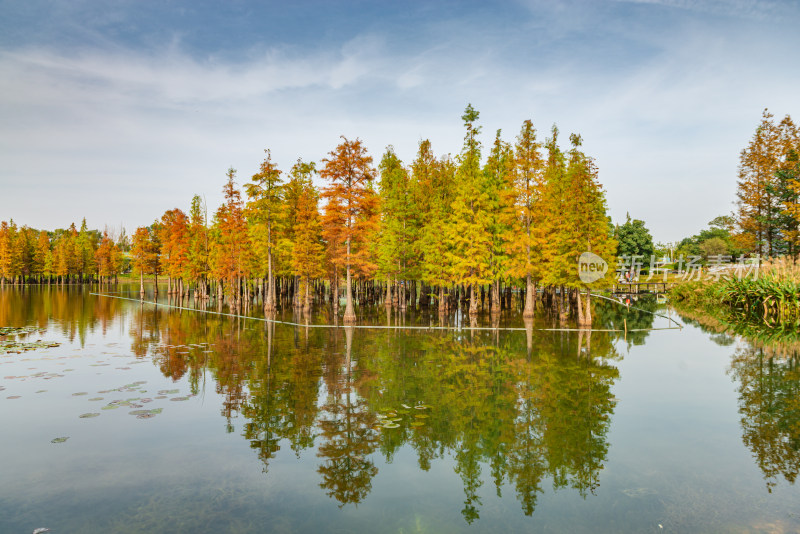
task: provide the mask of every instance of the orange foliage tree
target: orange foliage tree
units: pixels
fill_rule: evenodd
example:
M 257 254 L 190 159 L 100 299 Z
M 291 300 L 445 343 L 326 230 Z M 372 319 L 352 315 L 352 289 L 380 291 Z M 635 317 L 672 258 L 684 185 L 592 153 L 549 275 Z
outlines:
M 377 196 L 372 186 L 377 173 L 372 165 L 373 160 L 359 138 L 352 142 L 343 137 L 343 142 L 330 153 L 330 157 L 322 160 L 325 165 L 320 172 L 321 176 L 329 182 L 322 192 L 322 197 L 327 201 L 325 206 L 326 216 L 323 223 L 326 227 L 326 235 L 334 240 L 333 247 L 338 243 L 344 243 L 344 254 L 330 254 L 329 259 L 339 265 L 343 262 L 346 270 L 346 305 L 344 317 L 345 322 L 352 322 L 356 319 L 352 298 L 351 269 L 355 269 L 363 274 L 375 269 L 375 265 L 371 260 L 367 243 L 367 238 L 375 228 L 377 212 Z

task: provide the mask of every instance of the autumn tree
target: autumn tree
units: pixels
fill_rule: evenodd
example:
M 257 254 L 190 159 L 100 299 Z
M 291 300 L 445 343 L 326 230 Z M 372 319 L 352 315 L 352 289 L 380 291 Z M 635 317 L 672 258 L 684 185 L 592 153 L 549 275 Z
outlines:
M 343 142 L 323 160 L 324 166 L 319 174 L 329 182 L 322 192 L 322 196 L 326 201 L 324 223 L 327 227 L 327 234 L 335 240 L 334 245 L 344 243 L 344 257 L 337 255 L 331 258 L 340 265 L 343 261 L 346 271 L 346 305 L 344 317 L 345 322 L 354 322 L 356 318 L 352 298 L 351 270 L 369 267 L 368 247 L 366 241 L 373 224 L 377 205 L 377 197 L 371 186 L 376 174 L 372 161 L 360 139 L 351 142 L 342 136 Z
M 549 215 L 552 219 L 547 249 L 548 262 L 545 280 L 549 285 L 561 287 L 559 309 L 563 317 L 564 288 L 577 290 L 578 323 L 584 326 L 591 326 L 590 290 L 588 285 L 581 281 L 578 270 L 578 259 L 583 252 L 592 252 L 609 262 L 609 270 L 613 272 L 617 243 L 611 234 L 611 225 L 607 215 L 604 193 L 597 179 L 597 170 L 592 159 L 586 156 L 580 149 L 582 142 L 580 135 L 571 134 L 570 139 L 572 147 L 568 155 L 567 167 L 563 167 L 563 155 L 557 145 L 557 130 L 554 126 L 552 139 L 548 139 L 549 165 L 553 165 L 552 182 L 548 182 L 547 202 Z M 585 290 L 585 298 L 581 298 L 581 290 Z
M 192 199 L 189 216 L 187 255 L 183 276 L 195 283 L 196 296 L 198 291 L 202 296 L 206 295 L 206 280 L 209 270 L 209 239 L 207 225 L 205 204 L 199 195 L 195 195 Z
M 443 226 L 448 221 L 455 192 L 455 177 L 456 165 L 448 156 L 437 160 L 433 154 L 429 140 L 424 140 L 420 143 L 417 156 L 411 166 L 413 181 L 416 185 L 415 190 L 417 194 L 415 204 L 418 208 L 421 227 L 419 232 L 420 237 L 416 245 L 420 263 L 419 273 L 422 281 L 433 286 L 438 286 L 438 306 L 441 314 L 447 310 L 446 287 L 452 284 L 450 245 L 443 235 Z
M 99 278 L 101 283 L 105 282 L 108 283 L 120 272 L 122 260 L 121 254 L 115 242 L 109 236 L 108 232 L 104 230 L 102 239 L 95 254 L 95 261 Z
M 481 128 L 475 125 L 480 113 L 469 104 L 462 118 L 467 129 L 455 176 L 456 186 L 455 198 L 450 206 L 451 212 L 445 232 L 445 236 L 450 246 L 448 253 L 453 279 L 456 283 L 463 284 L 470 289 L 470 300 L 469 313 L 472 317 L 478 313 L 478 296 L 479 286 L 490 282 L 490 276 L 492 237 L 490 231 L 489 205 L 491 201 L 484 185 L 484 175 L 480 168 L 481 145 L 477 138 Z
M 166 211 L 162 216 L 159 228 L 161 245 L 161 258 L 163 269 L 168 277 L 168 292 L 183 293 L 183 276 L 187 269 L 189 261 L 190 233 L 188 216 L 181 210 L 177 208 Z M 173 280 L 175 284 L 173 289 Z
M 414 248 L 418 235 L 417 209 L 413 202 L 412 182 L 408 172 L 390 145 L 384 155 L 379 166 L 380 176 L 379 192 L 380 198 L 380 227 L 375 245 L 379 275 L 387 281 L 387 306 L 392 303 L 389 292 L 393 283 L 396 287 L 394 302 L 402 309 L 406 308 L 404 287 L 401 283 L 415 278 L 414 268 L 416 254 Z
M 38 234 L 33 261 L 34 270 L 33 274 L 41 279 L 42 277 L 50 275 L 49 268 L 52 262 L 51 257 L 50 242 L 50 238 L 47 232 L 42 230 Z
M 85 218 L 83 219 L 74 244 L 77 264 L 77 272 L 81 283 L 87 275 L 91 280 L 91 276 L 96 272 L 95 256 L 95 252 L 97 248 L 97 239 L 96 232 L 89 231 Z
M 14 253 L 14 244 L 16 236 L 16 226 L 13 221 L 9 223 L 3 220 L 0 224 L 0 284 L 5 284 L 6 281 L 12 281 L 16 273 L 16 269 Z
M 226 283 L 227 292 L 233 300 L 233 306 L 238 309 L 240 302 L 240 285 L 242 280 L 248 273 L 249 248 L 250 246 L 244 214 L 244 207 L 240 192 L 237 188 L 235 182 L 236 170 L 230 167 L 226 175 L 228 179 L 223 189 L 225 201 L 217 210 L 215 217 L 217 239 L 212 256 L 214 274 L 217 279 Z
M 283 186 L 283 193 L 277 220 L 278 227 L 275 251 L 277 271 L 277 276 L 291 277 L 295 279 L 295 290 L 299 285 L 299 276 L 295 274 L 294 266 L 294 248 L 299 224 L 298 220 L 301 200 L 305 193 L 307 188 L 313 186 L 313 177 L 316 173 L 316 166 L 314 162 L 305 162 L 299 158 L 289 171 L 288 180 Z M 294 305 L 301 306 L 301 292 L 296 290 L 294 294 Z
M 536 140 L 536 131 L 531 120 L 525 120 L 514 148 L 514 163 L 511 186 L 508 190 L 505 213 L 508 235 L 505 241 L 506 251 L 508 255 L 508 275 L 525 281 L 526 297 L 523 313 L 523 317 L 533 317 L 537 282 L 543 278 L 543 250 L 546 240 L 543 200 L 545 189 L 544 161 L 541 154 L 542 144 Z
M 55 273 L 59 278 L 61 283 L 68 282 L 70 278 L 78 273 L 78 256 L 77 243 L 78 231 L 73 223 L 66 231 L 61 231 L 57 239 L 54 247 L 55 259 Z
M 160 241 L 158 237 L 158 225 L 155 223 L 149 227 L 138 227 L 132 238 L 131 255 L 132 270 L 140 275 L 140 296 L 144 296 L 144 274 L 151 274 L 155 277 L 154 288 L 154 293 L 158 294 L 157 277 L 161 267 L 160 262 Z
M 798 131 L 788 115 L 780 124 L 776 125 L 770 112 L 765 109 L 762 114 L 762 119 L 747 147 L 741 151 L 738 175 L 737 208 L 737 221 L 740 231 L 737 235 L 738 240 L 737 244 L 742 248 L 770 256 L 781 250 L 781 214 L 787 209 L 785 197 L 781 198 L 780 191 L 788 188 L 779 183 L 780 171 L 789 171 L 793 168 L 792 154 L 798 145 Z
M 273 269 L 273 249 L 275 237 L 276 221 L 279 216 L 282 197 L 282 187 L 281 172 L 271 160 L 270 150 L 265 150 L 266 157 L 261 164 L 259 172 L 253 175 L 251 183 L 245 184 L 244 188 L 250 201 L 247 205 L 247 213 L 251 231 L 251 239 L 257 252 L 266 257 L 267 263 L 267 290 L 264 302 L 264 313 L 275 311 L 275 283 Z
M 293 271 L 302 281 L 302 288 L 299 292 L 303 295 L 303 308 L 307 310 L 311 307 L 310 289 L 312 280 L 323 275 L 324 271 L 323 267 L 324 249 L 321 239 L 321 226 L 319 214 L 317 207 L 318 201 L 318 195 L 313 185 L 308 184 L 303 190 L 298 200 L 297 211 L 297 223 L 292 254 L 292 265 Z
M 32 270 L 34 248 L 34 241 L 32 232 L 30 228 L 24 226 L 14 231 L 11 253 L 12 262 L 11 277 L 17 279 L 18 283 L 24 283 L 31 274 Z
M 513 198 L 510 193 L 513 187 L 514 156 L 510 145 L 501 139 L 501 131 L 497 130 L 495 140 L 483 171 L 484 175 L 484 183 L 483 187 L 488 201 L 486 206 L 488 221 L 487 231 L 490 239 L 488 276 L 492 284 L 492 313 L 500 313 L 500 282 L 508 276 L 510 264 L 510 258 L 507 252 L 507 241 L 515 237 L 509 234 L 512 224 L 507 215 Z

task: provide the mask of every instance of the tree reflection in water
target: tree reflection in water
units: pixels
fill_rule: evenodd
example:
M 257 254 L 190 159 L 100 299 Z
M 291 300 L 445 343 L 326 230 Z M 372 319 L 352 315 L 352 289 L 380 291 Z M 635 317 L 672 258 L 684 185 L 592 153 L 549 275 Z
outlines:
M 800 470 L 800 332 L 796 325 L 788 324 L 767 327 L 760 318 L 724 313 L 707 313 L 680 308 L 680 313 L 685 320 L 712 334 L 711 339 L 720 346 L 734 346 L 729 373 L 737 385 L 740 420 L 743 442 L 750 450 L 765 479 L 767 490 L 771 493 L 781 478 L 793 485 Z M 735 336 L 739 336 L 737 344 Z
M 290 448 L 298 458 L 307 453 L 315 460 L 321 488 L 341 505 L 361 503 L 370 493 L 376 476 L 378 454 L 390 463 L 401 448 L 413 449 L 419 469 L 428 471 L 435 461 L 451 463 L 464 491 L 462 514 L 468 524 L 478 519 L 486 498 L 480 489 L 490 483 L 499 497 L 507 487 L 513 488 L 525 514 L 533 515 L 539 496 L 547 490 L 573 489 L 584 497 L 595 492 L 608 451 L 607 435 L 614 404 L 610 389 L 617 378 L 615 332 L 554 332 L 541 330 L 544 324 L 528 321 L 525 332 L 325 329 L 264 323 L 87 296 L 83 300 L 53 295 L 16 306 L 14 292 L 1 293 L 0 315 L 8 324 L 31 322 L 30 314 L 55 318 L 66 332 L 79 334 L 97 326 L 105 328 L 119 318 L 126 320 L 135 357 L 151 360 L 166 378 L 189 380 L 193 393 L 212 385 L 223 398 L 221 410 L 228 431 L 236 431 L 237 417 L 243 421 L 239 430 L 261 460 L 267 477 L 270 463 L 284 446 Z M 431 407 L 423 412 L 408 408 L 398 428 L 383 429 L 378 415 L 420 403 Z M 406 317 L 389 317 L 382 311 L 385 322 L 402 323 Z M 295 322 L 307 325 L 309 317 L 296 317 Z M 24 308 L 27 317 L 13 316 Z
M 364 501 L 378 472 L 374 455 L 378 452 L 389 462 L 402 447 L 412 447 L 420 469 L 429 470 L 433 461 L 450 458 L 464 490 L 463 517 L 469 524 L 480 517 L 480 488 L 490 479 L 499 497 L 507 483 L 513 487 L 525 513 L 533 515 L 539 495 L 550 485 L 555 490 L 571 487 L 584 497 L 595 491 L 609 449 L 606 438 L 614 405 L 610 387 L 618 377 L 613 333 L 545 332 L 528 320 L 526 332 L 487 332 L 320 329 L 297 327 L 217 319 L 199 314 L 170 312 L 155 320 L 156 310 L 144 310 L 131 330 L 138 353 L 149 346 L 149 353 L 166 376 L 178 377 L 187 372 L 197 377 L 207 368 L 224 400 L 223 414 L 228 420 L 240 413 L 245 419 L 243 434 L 264 464 L 264 472 L 282 445 L 289 445 L 298 457 L 307 449 L 319 458 L 320 486 L 342 505 Z M 422 402 L 431 407 L 422 419 L 411 409 L 399 428 L 383 429 L 377 415 Z M 202 361 L 167 346 L 200 343 L 213 347 Z

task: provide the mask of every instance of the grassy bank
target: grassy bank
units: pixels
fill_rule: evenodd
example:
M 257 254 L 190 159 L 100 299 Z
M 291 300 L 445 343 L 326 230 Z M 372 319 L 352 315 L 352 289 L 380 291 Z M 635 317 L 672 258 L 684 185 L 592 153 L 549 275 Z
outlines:
M 780 258 L 762 264 L 758 272 L 742 277 L 733 276 L 725 278 L 685 282 L 670 289 L 670 296 L 674 301 L 697 307 L 717 306 L 722 305 L 749 315 L 760 317 L 770 322 L 798 322 L 800 318 L 800 264 L 793 263 L 791 259 Z

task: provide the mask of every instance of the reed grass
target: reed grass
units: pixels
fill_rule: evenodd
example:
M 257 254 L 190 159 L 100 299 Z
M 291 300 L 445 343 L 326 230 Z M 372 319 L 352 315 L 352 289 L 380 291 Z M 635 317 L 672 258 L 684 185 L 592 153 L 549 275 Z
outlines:
M 800 264 L 793 262 L 791 258 L 781 257 L 762 263 L 758 271 L 746 276 L 734 276 L 722 277 L 716 280 L 705 280 L 688 282 L 677 285 L 669 292 L 673 299 L 695 305 L 723 305 L 762 317 L 767 322 L 797 322 L 800 318 Z

